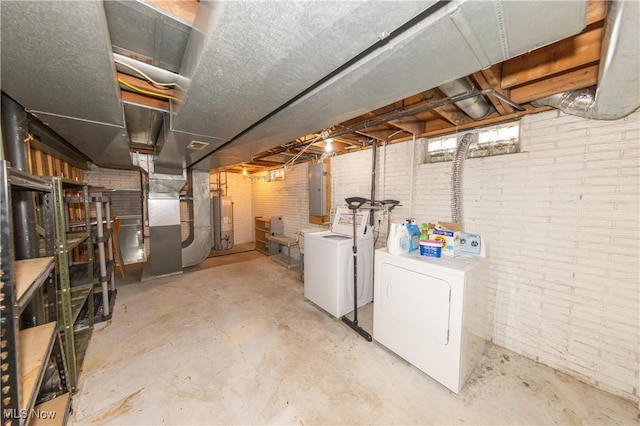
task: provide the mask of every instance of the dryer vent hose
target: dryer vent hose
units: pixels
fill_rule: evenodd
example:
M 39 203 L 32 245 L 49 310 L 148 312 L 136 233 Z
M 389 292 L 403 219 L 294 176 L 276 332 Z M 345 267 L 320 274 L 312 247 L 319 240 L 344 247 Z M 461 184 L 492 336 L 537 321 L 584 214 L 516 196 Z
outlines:
M 462 187 L 464 162 L 469 146 L 474 140 L 475 135 L 471 133 L 467 133 L 462 138 L 458 144 L 455 151 L 452 168 L 451 183 L 451 219 L 453 223 L 462 223 L 463 215 L 462 209 L 463 195 L 463 189 Z

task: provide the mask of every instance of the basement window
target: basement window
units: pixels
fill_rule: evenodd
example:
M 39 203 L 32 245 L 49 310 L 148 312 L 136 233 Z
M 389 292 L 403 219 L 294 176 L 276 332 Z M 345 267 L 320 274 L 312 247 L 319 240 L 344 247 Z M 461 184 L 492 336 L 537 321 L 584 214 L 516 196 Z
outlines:
M 473 158 L 516 153 L 520 151 L 520 121 L 504 124 L 465 131 L 457 132 L 456 134 L 440 136 L 435 138 L 425 139 L 423 143 L 424 159 L 423 163 L 432 163 L 448 161 L 452 160 L 454 155 L 457 144 L 465 134 L 470 133 L 474 135 L 474 141 L 469 146 L 466 158 Z

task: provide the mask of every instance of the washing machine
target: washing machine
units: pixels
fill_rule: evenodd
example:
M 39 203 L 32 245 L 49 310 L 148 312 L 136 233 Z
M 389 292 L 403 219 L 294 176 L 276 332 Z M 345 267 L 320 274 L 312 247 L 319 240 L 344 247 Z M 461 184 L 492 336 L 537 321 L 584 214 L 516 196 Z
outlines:
M 486 257 L 469 255 L 437 258 L 421 256 L 416 252 L 402 255 L 389 254 L 386 248 L 375 252 L 375 289 L 373 339 L 409 362 L 454 392 L 459 393 L 463 385 L 482 357 L 485 347 L 485 330 L 487 295 L 488 263 Z
M 339 207 L 336 212 L 332 225 L 331 230 L 314 233 L 306 233 L 304 245 L 304 297 L 337 319 L 353 311 L 354 304 L 353 285 L 354 278 L 353 259 L 353 212 L 345 207 Z M 368 224 L 369 210 L 358 210 L 356 214 L 357 270 L 357 302 L 359 307 L 371 302 L 373 298 L 373 273 L 374 241 L 371 229 Z

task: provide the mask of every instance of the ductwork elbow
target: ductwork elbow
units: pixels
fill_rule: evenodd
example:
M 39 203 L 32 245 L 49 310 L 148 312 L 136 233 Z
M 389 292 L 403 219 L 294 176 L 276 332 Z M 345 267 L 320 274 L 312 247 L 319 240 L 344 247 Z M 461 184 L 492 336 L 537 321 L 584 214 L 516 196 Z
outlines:
M 191 191 L 193 214 L 193 220 L 189 238 L 183 243 L 182 252 L 182 268 L 196 265 L 206 259 L 210 253 L 211 249 L 211 204 L 209 194 L 209 189 L 210 179 L 208 169 L 207 171 L 191 169 Z
M 599 118 L 596 109 L 597 105 L 596 100 L 596 86 L 580 89 L 560 93 L 533 101 L 531 104 L 536 107 L 550 106 L 560 110 L 568 114 L 580 116 L 584 118 Z
M 591 119 L 610 120 L 620 119 L 632 113 L 640 107 L 640 64 L 637 59 L 638 45 L 638 36 L 637 29 L 640 25 L 640 1 L 611 1 L 605 23 L 601 58 L 599 68 L 597 86 L 561 93 L 533 101 L 532 106 L 551 106 L 569 114 Z
M 475 120 L 481 120 L 491 113 L 494 110 L 483 96 L 472 97 L 455 103 L 455 105 L 463 111 L 470 117 Z M 474 90 L 474 86 L 469 79 L 465 77 L 443 84 L 437 87 L 446 95 L 451 97 L 463 94 L 470 93 Z

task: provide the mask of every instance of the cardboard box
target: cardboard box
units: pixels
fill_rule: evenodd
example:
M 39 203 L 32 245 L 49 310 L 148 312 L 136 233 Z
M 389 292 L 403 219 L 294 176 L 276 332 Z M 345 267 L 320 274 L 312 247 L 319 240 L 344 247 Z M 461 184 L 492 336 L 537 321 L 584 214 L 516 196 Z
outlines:
M 439 229 L 433 229 L 429 231 L 429 239 L 438 240 L 443 241 L 442 254 L 446 256 L 453 257 L 460 255 L 460 231 L 456 231 Z

